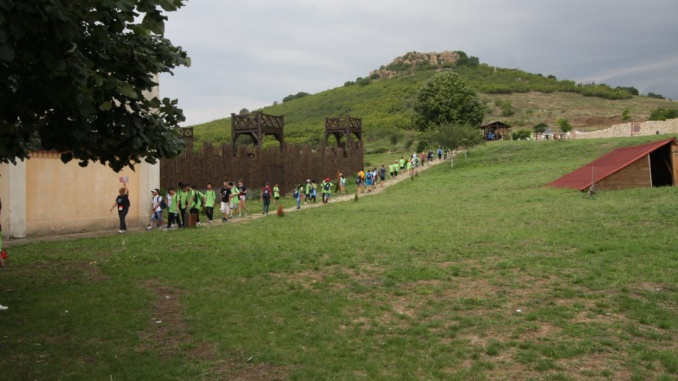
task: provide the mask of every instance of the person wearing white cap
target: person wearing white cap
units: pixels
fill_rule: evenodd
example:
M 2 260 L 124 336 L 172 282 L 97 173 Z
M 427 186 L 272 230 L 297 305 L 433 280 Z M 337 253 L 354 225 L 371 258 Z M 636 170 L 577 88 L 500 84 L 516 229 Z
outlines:
M 154 227 L 162 227 L 163 223 L 162 209 L 161 205 L 162 201 L 162 196 L 160 196 L 160 191 L 156 188 L 150 191 L 153 196 L 151 206 L 151 216 L 149 224 L 146 229 L 150 231 Z

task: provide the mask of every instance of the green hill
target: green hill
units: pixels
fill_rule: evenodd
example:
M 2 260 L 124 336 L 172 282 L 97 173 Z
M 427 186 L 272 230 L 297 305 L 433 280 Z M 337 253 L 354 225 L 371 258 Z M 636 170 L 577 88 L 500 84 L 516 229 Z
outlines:
M 535 74 L 515 69 L 506 69 L 478 63 L 477 57 L 468 57 L 462 52 L 424 53 L 413 52 L 397 58 L 391 63 L 371 72 L 368 77 L 346 82 L 344 86 L 311 95 L 303 92 L 285 97 L 284 101 L 258 110 L 268 114 L 285 115 L 285 138 L 287 143 L 305 143 L 316 144 L 323 141 L 324 117 L 350 116 L 362 118 L 367 147 L 390 146 L 394 140 L 399 144 L 415 138 L 410 123 L 414 97 L 421 84 L 441 70 L 452 70 L 458 73 L 471 85 L 477 89 L 486 107 L 485 122 L 500 120 L 516 128 L 530 128 L 541 121 L 554 127 L 558 118 L 567 118 L 576 130 L 598 130 L 622 121 L 622 113 L 628 108 L 630 121 L 646 121 L 653 109 L 670 105 L 670 101 L 634 95 L 638 91 L 632 87 L 614 88 L 600 84 L 580 85 L 568 80 L 559 80 L 550 75 Z M 230 117 L 194 126 L 194 133 L 197 144 L 207 141 L 218 143 L 230 140 Z

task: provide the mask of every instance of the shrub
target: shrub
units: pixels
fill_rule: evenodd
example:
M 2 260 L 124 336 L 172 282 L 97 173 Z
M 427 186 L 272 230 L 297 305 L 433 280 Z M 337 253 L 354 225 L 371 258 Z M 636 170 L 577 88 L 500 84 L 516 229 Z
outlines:
M 678 109 L 661 108 L 657 108 L 651 112 L 649 119 L 653 121 L 663 121 L 669 119 L 678 118 Z
M 527 129 L 520 129 L 520 130 L 512 132 L 512 140 L 526 140 L 530 138 L 531 136 L 531 132 Z
M 665 99 L 665 97 L 663 95 L 654 93 L 653 92 L 649 92 L 647 95 L 647 97 L 651 98 L 660 99 Z

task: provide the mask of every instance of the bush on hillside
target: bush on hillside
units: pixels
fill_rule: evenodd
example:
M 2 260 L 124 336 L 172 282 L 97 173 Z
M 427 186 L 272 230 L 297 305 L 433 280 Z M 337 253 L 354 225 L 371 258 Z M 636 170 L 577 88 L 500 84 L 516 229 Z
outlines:
M 649 92 L 647 95 L 647 97 L 657 99 L 665 99 L 665 97 L 663 95 L 654 93 L 653 92 Z
M 533 131 L 537 134 L 541 134 L 545 132 L 548 127 L 547 123 L 541 122 L 532 127 Z
M 601 98 L 613 100 L 626 99 L 632 98 L 632 94 L 631 94 L 625 90 L 618 89 L 613 89 L 606 85 L 603 84 L 599 85 L 592 85 L 580 86 L 576 88 L 576 92 L 577 92 L 585 96 L 599 97 Z
M 282 101 L 284 103 L 292 100 L 297 99 L 310 95 L 309 93 L 303 92 L 299 92 L 296 94 L 291 94 L 283 98 Z
M 649 120 L 656 121 L 664 121 L 670 119 L 678 118 L 678 109 L 660 108 L 656 108 L 658 109 L 653 110 L 650 115 Z
M 531 132 L 527 129 L 522 129 L 512 132 L 511 137 L 512 135 L 512 140 L 525 140 L 530 139 L 531 135 Z

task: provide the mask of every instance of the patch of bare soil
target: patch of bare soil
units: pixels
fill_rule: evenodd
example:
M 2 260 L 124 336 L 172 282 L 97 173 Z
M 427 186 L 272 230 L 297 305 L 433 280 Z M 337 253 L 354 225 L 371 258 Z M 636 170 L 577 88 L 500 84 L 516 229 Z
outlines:
M 180 302 L 181 293 L 178 289 L 164 285 L 159 280 L 151 280 L 144 283 L 143 287 L 155 294 L 154 310 L 148 326 L 144 331 L 139 332 L 140 343 L 134 350 L 141 352 L 148 350 L 159 353 L 161 357 L 167 359 L 177 356 L 184 355 L 193 360 L 211 364 L 208 370 L 202 372 L 205 380 L 253 381 L 288 380 L 291 376 L 287 368 L 264 363 L 254 364 L 246 360 L 222 359 L 217 352 L 215 344 L 199 342 L 189 333 L 187 324 L 183 316 L 183 309 Z

